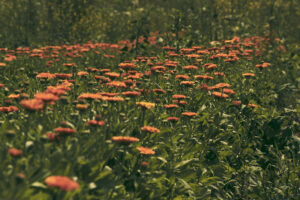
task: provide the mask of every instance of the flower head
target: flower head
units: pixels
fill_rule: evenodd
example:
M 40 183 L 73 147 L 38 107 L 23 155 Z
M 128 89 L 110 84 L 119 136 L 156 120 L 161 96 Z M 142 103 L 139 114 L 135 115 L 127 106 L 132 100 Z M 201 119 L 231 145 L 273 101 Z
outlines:
M 140 128 L 142 129 L 140 130 L 146 131 L 152 133 L 160 133 L 160 130 L 154 127 L 150 126 L 145 126 Z
M 139 146 L 141 147 L 137 147 L 138 151 L 139 149 L 140 154 L 147 155 L 154 155 L 155 153 L 155 151 L 154 151 L 150 148 Z
M 46 184 L 51 187 L 57 187 L 61 189 L 61 190 L 68 191 L 75 190 L 79 188 L 79 184 L 68 177 L 64 176 L 50 176 L 45 179 Z

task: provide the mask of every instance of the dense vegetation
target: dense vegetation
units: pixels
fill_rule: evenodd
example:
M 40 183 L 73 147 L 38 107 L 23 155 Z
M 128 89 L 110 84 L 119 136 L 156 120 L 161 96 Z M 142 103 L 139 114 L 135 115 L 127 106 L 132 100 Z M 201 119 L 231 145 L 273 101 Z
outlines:
M 56 0 L 51 1 L 37 0 L 3 0 L 0 5 L 1 37 L 0 63 L 0 199 L 8 200 L 25 199 L 42 200 L 101 199 L 246 199 L 299 199 L 300 177 L 299 159 L 300 129 L 300 95 L 299 16 L 299 2 L 295 0 L 287 1 L 276 0 L 264 1 L 181 0 L 154 1 Z

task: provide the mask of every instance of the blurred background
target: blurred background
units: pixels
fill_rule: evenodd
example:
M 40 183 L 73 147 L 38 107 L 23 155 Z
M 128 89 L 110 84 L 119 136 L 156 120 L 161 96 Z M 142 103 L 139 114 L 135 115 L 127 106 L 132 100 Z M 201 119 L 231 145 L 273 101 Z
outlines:
M 34 46 L 75 43 L 81 43 L 89 41 L 108 42 L 114 42 L 126 39 L 133 40 L 138 36 L 148 36 L 152 32 L 158 31 L 162 34 L 177 33 L 184 33 L 188 45 L 195 45 L 198 41 L 230 39 L 234 36 L 246 36 L 271 34 L 272 37 L 278 37 L 290 43 L 299 43 L 300 33 L 300 0 L 181 0 L 1 0 L 0 7 L 0 46 L 14 48 L 22 46 Z

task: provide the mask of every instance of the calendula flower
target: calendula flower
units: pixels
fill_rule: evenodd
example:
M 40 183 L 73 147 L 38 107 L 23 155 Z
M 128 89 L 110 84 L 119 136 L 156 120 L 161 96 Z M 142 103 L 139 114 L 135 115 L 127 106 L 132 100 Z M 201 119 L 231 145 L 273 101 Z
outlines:
M 67 78 L 71 78 L 72 76 L 72 74 L 56 73 L 55 72 L 55 76 L 58 78 L 63 78 L 61 79 Z
M 104 121 L 90 120 L 87 122 L 87 125 L 101 126 L 105 125 L 105 122 Z
M 175 78 L 180 79 L 186 80 L 190 78 L 189 76 L 185 75 L 179 75 L 181 74 L 177 75 L 176 74 Z
M 43 101 L 40 99 L 31 99 L 27 100 L 25 99 L 21 101 L 20 104 L 25 108 L 29 110 L 35 110 L 33 111 L 42 110 L 44 106 L 44 105 Z
M 195 82 L 193 81 L 182 81 L 181 80 L 180 85 L 192 86 Z
M 57 76 L 54 74 L 49 73 L 45 72 L 41 72 L 43 73 L 38 73 L 40 74 L 36 75 L 36 78 L 47 79 L 53 79 Z
M 135 68 L 135 64 L 131 63 L 120 63 L 118 66 L 123 69 L 134 69 Z
M 135 143 L 139 141 L 139 139 L 135 137 L 127 136 L 116 136 L 112 137 L 112 140 L 118 143 L 125 144 Z
M 187 97 L 185 95 L 177 94 L 176 94 L 171 97 L 174 99 L 184 99 Z
M 146 131 L 152 133 L 160 133 L 160 130 L 154 127 L 150 126 L 144 126 L 140 128 L 142 129 L 140 130 Z
M 212 94 L 213 95 L 220 98 L 225 98 L 229 97 L 227 94 L 219 92 L 214 91 Z
M 235 92 L 231 89 L 225 88 L 221 91 L 228 94 L 235 94 Z
M 86 110 L 89 106 L 89 104 L 76 104 L 76 108 L 80 110 Z
M 112 81 L 108 83 L 105 84 L 108 86 L 110 86 L 118 88 L 126 88 L 127 87 L 125 83 L 120 81 Z
M 254 77 L 256 75 L 253 73 L 243 73 L 242 76 L 247 77 Z
M 172 122 L 176 122 L 180 120 L 179 119 L 178 117 L 168 117 L 167 120 Z
M 70 128 L 58 127 L 53 130 L 61 135 L 71 135 L 76 133 L 76 130 Z
M 252 108 L 260 107 L 258 105 L 254 104 L 248 104 L 249 107 L 254 107 Z
M 189 66 L 184 66 L 183 69 L 186 70 L 196 70 L 199 68 L 197 66 L 191 65 L 187 65 Z
M 210 80 L 215 79 L 213 77 L 204 75 L 194 75 L 194 78 L 197 79 L 208 79 Z
M 155 153 L 151 148 L 143 147 L 141 146 L 136 148 L 139 150 L 140 154 L 147 155 L 154 155 Z
M 83 93 L 77 98 L 80 99 L 93 99 L 91 100 L 96 99 L 101 99 L 102 95 L 98 94 L 90 93 Z
M 54 133 L 49 132 L 49 133 L 46 134 L 47 138 L 51 141 L 59 140 L 61 138 L 59 136 Z
M 241 101 L 233 101 L 233 104 L 236 106 L 240 106 L 241 105 Z
M 136 102 L 136 105 L 139 105 L 148 109 L 150 109 L 154 107 L 155 107 L 155 103 L 147 102 Z
M 8 98 L 13 99 L 18 99 L 22 96 L 19 94 L 10 94 L 8 97 Z
M 180 107 L 176 104 L 168 104 L 164 105 L 164 107 L 169 109 L 172 108 L 176 108 Z
M 140 92 L 134 91 L 125 91 L 127 92 L 122 92 L 122 95 L 132 97 L 139 96 L 142 94 Z
M 16 111 L 20 110 L 15 106 L 10 106 L 6 107 L 0 107 L 0 112 L 7 112 L 7 113 Z
M 166 91 L 162 89 L 153 89 L 153 92 L 159 94 L 164 94 Z
M 36 93 L 34 97 L 36 98 L 34 99 L 39 99 L 45 102 L 54 101 L 56 101 L 60 98 L 55 95 L 51 93 Z
M 182 113 L 181 114 L 181 115 L 191 117 L 199 115 L 198 114 L 194 112 L 184 112 Z
M 103 75 L 105 75 L 111 78 L 116 78 L 120 77 L 120 74 L 115 72 L 108 72 Z
M 80 71 L 76 74 L 79 76 L 88 76 L 90 74 L 88 72 L 84 71 Z
M 15 148 L 10 148 L 8 151 L 9 154 L 15 157 L 22 155 L 23 152 L 21 152 L 23 151 Z
M 68 177 L 64 176 L 50 176 L 46 178 L 45 181 L 46 184 L 51 187 L 57 187 L 62 190 L 64 191 L 68 191 L 75 190 L 79 188 L 79 184 Z

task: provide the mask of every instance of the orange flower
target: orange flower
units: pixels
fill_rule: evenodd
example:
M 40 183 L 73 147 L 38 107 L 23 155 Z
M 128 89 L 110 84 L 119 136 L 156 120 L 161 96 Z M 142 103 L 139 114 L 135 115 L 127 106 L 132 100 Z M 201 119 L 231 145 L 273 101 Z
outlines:
M 90 120 L 87 122 L 87 125 L 101 126 L 102 126 L 106 123 L 104 121 Z
M 6 65 L 6 63 L 0 63 L 0 67 L 5 67 Z
M 76 74 L 79 76 L 88 76 L 90 74 L 88 72 L 84 71 L 80 71 Z
M 66 90 L 62 88 L 52 87 L 54 86 L 51 86 L 47 87 L 47 88 L 45 92 L 46 93 L 50 93 L 57 96 L 64 95 L 66 94 Z
M 19 99 L 20 98 L 20 94 L 10 94 L 8 97 L 8 98 L 13 99 Z
M 258 105 L 252 104 L 248 104 L 249 107 L 254 107 L 252 108 L 260 107 Z
M 102 96 L 101 99 L 101 100 L 105 101 L 116 102 L 120 102 L 124 101 L 124 98 L 115 96 L 113 97 L 106 96 Z
M 112 137 L 112 140 L 118 143 L 125 144 L 134 143 L 139 141 L 139 139 L 135 137 L 127 136 L 116 136 Z
M 60 98 L 55 95 L 51 93 L 36 93 L 35 95 L 35 99 L 37 99 L 41 100 L 45 102 L 54 101 L 56 101 Z
M 175 76 L 177 77 L 174 77 L 178 79 L 182 79 L 186 80 L 190 78 L 189 76 L 185 75 L 179 75 L 181 74 Z
M 72 67 L 76 65 L 75 63 L 64 63 L 63 65 L 68 67 Z
M 197 70 L 198 68 L 198 67 L 193 65 L 190 65 L 183 67 L 183 69 L 188 70 Z
M 171 97 L 174 99 L 184 99 L 187 97 L 185 95 L 177 94 L 176 94 Z
M 197 113 L 193 112 L 184 112 L 180 114 L 182 114 L 182 115 L 190 117 L 197 116 Z
M 132 97 L 136 96 L 140 96 L 142 94 L 140 92 L 134 91 L 125 91 L 127 92 L 122 92 L 122 95 Z
M 70 128 L 58 127 L 54 129 L 54 131 L 62 135 L 69 135 L 77 133 L 76 132 L 76 130 Z
M 80 99 L 100 99 L 102 96 L 103 95 L 91 93 L 83 93 L 77 98 Z
M 247 77 L 254 77 L 256 75 L 253 73 L 243 73 L 242 76 Z
M 9 154 L 15 157 L 22 155 L 23 152 L 21 152 L 23 151 L 15 148 L 10 148 L 8 151 Z
M 8 107 L 0 107 L 0 112 L 12 112 L 20 110 L 15 106 L 10 106 Z
M 86 110 L 89 106 L 89 104 L 76 104 L 76 108 L 80 110 Z
M 120 63 L 118 66 L 123 69 L 131 69 L 135 68 L 135 65 L 132 63 Z
M 136 148 L 139 150 L 140 154 L 147 155 L 154 155 L 155 153 L 151 148 L 143 147 L 141 146 Z
M 54 133 L 48 132 L 50 133 L 46 133 L 48 134 L 46 135 L 49 140 L 52 141 L 58 140 L 61 138 L 59 136 Z
M 108 83 L 105 84 L 108 86 L 112 86 L 118 88 L 126 88 L 127 87 L 125 83 L 120 81 L 112 81 Z
M 163 106 L 166 108 L 176 108 L 180 107 L 176 104 L 168 104 Z
M 166 91 L 162 89 L 153 89 L 153 92 L 159 94 L 164 94 Z
M 169 121 L 173 121 L 174 122 L 179 121 L 179 118 L 177 117 L 168 117 L 167 120 Z
M 136 105 L 139 105 L 148 109 L 150 109 L 154 107 L 155 107 L 155 103 L 147 102 L 136 102 Z
M 31 99 L 27 100 L 25 99 L 21 101 L 20 104 L 25 108 L 31 110 L 36 110 L 34 111 L 41 110 L 42 110 L 44 106 L 44 104 L 42 100 L 40 99 Z
M 180 84 L 183 85 L 191 86 L 192 85 L 196 82 L 193 81 L 181 81 Z
M 219 92 L 214 91 L 212 94 L 213 95 L 220 98 L 225 98 L 229 97 L 227 94 Z
M 143 126 L 145 127 L 141 127 L 142 132 L 143 131 L 147 131 L 151 133 L 160 133 L 160 130 L 154 127 L 150 126 Z
M 72 74 L 56 73 L 55 72 L 55 76 L 58 78 L 71 78 L 72 76 Z
M 40 74 L 36 75 L 36 78 L 53 79 L 57 76 L 54 74 L 49 73 L 41 72 L 43 73 L 38 73 Z
M 236 106 L 240 106 L 241 105 L 241 101 L 233 101 L 233 104 Z
M 195 75 L 194 78 L 197 79 L 215 79 L 213 77 L 204 75 Z
M 64 176 L 50 176 L 46 178 L 45 181 L 46 184 L 51 187 L 57 187 L 61 189 L 61 190 L 68 191 L 75 190 L 79 188 L 79 184 L 68 177 Z
M 105 75 L 112 78 L 116 78 L 120 77 L 120 74 L 115 72 L 108 72 L 103 75 Z
M 236 93 L 231 89 L 225 88 L 222 90 L 224 93 L 232 94 Z

